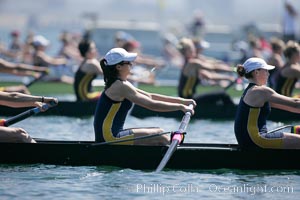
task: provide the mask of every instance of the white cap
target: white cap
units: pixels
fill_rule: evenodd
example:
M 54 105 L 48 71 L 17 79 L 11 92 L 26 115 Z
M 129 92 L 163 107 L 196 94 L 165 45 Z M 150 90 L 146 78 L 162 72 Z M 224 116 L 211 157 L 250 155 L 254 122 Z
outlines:
M 114 65 L 123 61 L 128 61 L 130 62 L 135 60 L 137 56 L 137 53 L 128 53 L 125 49 L 121 48 L 113 48 L 106 54 L 104 58 L 106 61 L 107 65 Z
M 254 70 L 258 69 L 262 69 L 271 70 L 275 68 L 275 66 L 269 65 L 262 59 L 261 58 L 253 57 L 248 59 L 244 62 L 244 64 L 243 65 L 245 69 L 246 73 L 248 73 Z
M 45 38 L 45 37 L 41 35 L 36 35 L 38 36 L 34 36 L 33 39 L 33 45 L 36 46 L 48 46 L 50 43 L 50 41 Z

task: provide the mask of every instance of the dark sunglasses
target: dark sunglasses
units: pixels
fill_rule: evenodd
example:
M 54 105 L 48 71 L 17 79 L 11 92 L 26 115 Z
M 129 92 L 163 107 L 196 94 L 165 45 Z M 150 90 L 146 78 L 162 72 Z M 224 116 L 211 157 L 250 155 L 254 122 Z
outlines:
M 120 64 L 125 65 L 130 65 L 131 67 L 132 63 L 130 62 L 123 62 Z

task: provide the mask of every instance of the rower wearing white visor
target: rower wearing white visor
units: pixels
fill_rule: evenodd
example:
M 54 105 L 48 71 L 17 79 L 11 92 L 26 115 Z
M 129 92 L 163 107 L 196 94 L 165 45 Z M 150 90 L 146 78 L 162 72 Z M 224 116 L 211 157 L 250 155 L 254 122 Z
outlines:
M 130 69 L 134 61 L 138 55 L 135 53 L 128 53 L 124 48 L 112 48 L 100 62 L 104 75 L 105 87 L 99 100 L 98 101 L 94 121 L 95 138 L 97 142 L 104 142 L 131 139 L 130 141 L 120 143 L 123 144 L 148 145 L 164 145 L 169 144 L 169 137 L 165 135 L 160 135 L 156 137 L 149 138 L 142 140 L 134 140 L 135 137 L 145 136 L 162 133 L 162 129 L 158 127 L 144 128 L 138 128 L 124 129 L 124 125 L 128 111 L 129 111 L 133 103 L 151 110 L 163 112 L 176 111 L 180 110 L 184 112 L 189 112 L 194 113 L 194 109 L 187 106 L 191 104 L 194 106 L 196 105 L 195 101 L 191 99 L 186 99 L 177 97 L 173 97 L 147 92 L 135 87 L 128 81 L 128 77 L 130 74 Z
M 274 69 L 274 66 L 268 65 L 263 59 L 254 57 L 247 59 L 243 65 L 237 65 L 237 71 L 238 75 L 243 76 L 249 80 L 249 85 L 245 90 L 241 98 L 236 115 L 234 128 L 236 137 L 239 144 L 242 148 L 258 147 L 263 148 L 295 149 L 300 149 L 300 135 L 281 131 L 275 132 L 268 132 L 267 127 L 267 120 L 271 110 L 271 107 L 297 113 L 300 113 L 300 99 L 288 97 L 277 93 L 272 89 L 266 85 L 269 77 L 269 70 Z

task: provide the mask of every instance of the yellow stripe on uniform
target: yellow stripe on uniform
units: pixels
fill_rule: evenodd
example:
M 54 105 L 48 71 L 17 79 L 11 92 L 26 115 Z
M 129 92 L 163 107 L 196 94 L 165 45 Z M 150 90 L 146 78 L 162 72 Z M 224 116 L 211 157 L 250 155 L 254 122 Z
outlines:
M 79 84 L 79 92 L 78 90 L 80 98 L 84 100 L 89 100 L 88 95 L 89 94 L 88 91 L 88 85 L 90 81 L 93 77 L 93 75 L 87 75 L 89 74 L 85 75 L 82 79 Z
M 257 124 L 260 111 L 260 109 L 258 108 L 250 108 L 248 119 L 248 123 L 247 128 L 248 126 L 248 132 L 250 137 L 255 144 L 262 148 L 282 148 L 283 144 L 283 142 L 282 138 L 265 138 L 260 135 L 258 128 L 258 124 Z
M 293 84 L 293 82 L 294 80 L 290 78 L 286 79 L 286 80 L 281 90 L 281 94 L 286 96 L 290 96 L 291 92 L 291 88 Z
M 115 103 L 117 104 L 113 104 L 108 113 L 103 123 L 102 132 L 103 132 L 103 136 L 105 141 L 114 141 L 126 139 L 133 139 L 134 137 L 133 133 L 132 135 L 125 136 L 121 138 L 117 138 L 113 136 L 113 134 L 111 130 L 113 122 L 114 119 L 116 114 L 120 108 L 121 107 L 121 103 Z M 133 140 L 131 141 L 124 142 L 120 143 L 116 143 L 119 144 L 127 145 L 126 144 L 132 145 L 134 142 Z
M 183 90 L 183 97 L 187 97 L 191 96 L 193 92 L 192 89 L 193 91 L 193 86 L 194 86 L 197 80 L 197 77 L 189 77 L 188 80 L 187 80 Z

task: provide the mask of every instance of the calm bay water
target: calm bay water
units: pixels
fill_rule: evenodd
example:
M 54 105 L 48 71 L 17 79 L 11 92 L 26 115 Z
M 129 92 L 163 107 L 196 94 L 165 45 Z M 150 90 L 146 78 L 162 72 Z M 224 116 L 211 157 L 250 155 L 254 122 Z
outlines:
M 178 171 L 168 170 L 158 173 L 147 171 L 98 166 L 79 167 L 36 164 L 38 165 L 0 165 L 0 199 L 161 199 L 165 198 L 178 199 L 258 199 L 266 198 L 277 199 L 296 199 L 300 193 L 300 171 L 254 171 L 232 170 L 225 169 L 215 170 Z M 48 117 L 31 117 L 17 124 L 17 126 L 24 128 L 34 137 L 63 140 L 94 140 L 93 125 L 93 117 L 86 118 Z M 221 143 L 236 143 L 233 131 L 233 121 L 191 120 L 187 130 L 186 142 Z M 159 125 L 167 131 L 177 130 L 180 121 L 172 119 L 156 118 L 140 119 L 129 117 L 126 127 L 154 126 Z M 282 123 L 269 122 L 270 129 L 282 125 Z

